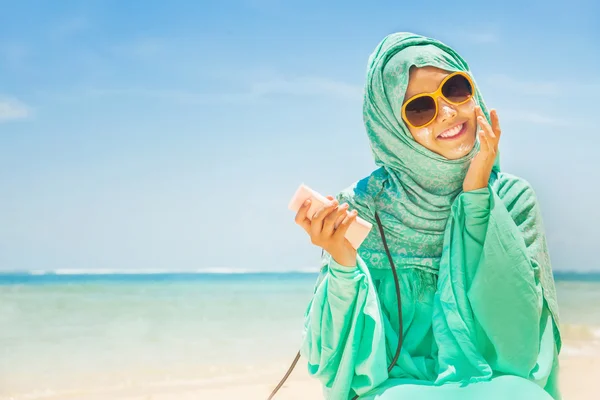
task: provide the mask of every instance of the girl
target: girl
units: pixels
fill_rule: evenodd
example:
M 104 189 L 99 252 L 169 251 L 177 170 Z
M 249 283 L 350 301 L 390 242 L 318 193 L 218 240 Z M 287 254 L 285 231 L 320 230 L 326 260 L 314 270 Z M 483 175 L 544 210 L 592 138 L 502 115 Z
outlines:
M 324 250 L 322 271 L 305 316 L 305 330 L 301 353 L 308 361 L 309 373 L 322 383 L 326 399 L 551 399 L 561 399 L 558 387 L 558 353 L 561 345 L 554 283 L 539 208 L 533 189 L 525 180 L 500 171 L 497 153 L 501 130 L 496 111 L 489 112 L 465 62 L 454 50 L 436 40 L 409 33 L 396 33 L 385 38 L 370 57 L 364 99 L 364 121 L 378 169 L 339 194 L 313 215 L 307 215 L 308 203 L 297 212 L 296 221 L 309 234 L 312 242 Z M 343 236 L 357 214 L 374 224 L 372 230 L 357 252 Z

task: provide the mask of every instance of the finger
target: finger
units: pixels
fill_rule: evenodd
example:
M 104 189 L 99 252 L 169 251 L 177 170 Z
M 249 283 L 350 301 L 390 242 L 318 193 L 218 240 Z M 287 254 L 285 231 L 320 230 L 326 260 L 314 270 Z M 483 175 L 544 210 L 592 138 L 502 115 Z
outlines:
M 326 217 L 337 207 L 338 203 L 335 199 L 328 204 L 326 204 L 317 211 L 313 216 L 311 222 L 311 236 L 315 236 L 320 235 L 323 228 L 323 221 L 325 217 Z
M 479 138 L 481 147 L 480 150 L 481 151 L 485 153 L 489 153 L 491 149 L 490 146 L 488 135 L 483 129 L 480 129 L 478 133 Z
M 348 229 L 352 223 L 356 220 L 358 213 L 356 210 L 352 210 L 344 219 L 338 228 L 335 232 L 333 236 L 335 240 L 339 240 L 339 239 L 344 237 Z
M 496 137 L 491 127 L 486 118 L 482 116 L 478 116 L 478 118 L 477 119 L 481 129 L 483 129 L 488 136 L 493 139 Z
M 345 213 L 340 214 L 338 218 L 336 220 L 334 224 L 334 229 L 338 229 L 340 225 L 341 224 L 348 214 L 347 208 Z
M 485 120 L 485 114 L 483 112 L 482 108 L 479 106 L 477 106 L 475 107 L 476 117 L 483 117 Z
M 310 226 L 311 221 L 307 217 L 308 210 L 310 209 L 311 201 L 310 199 L 307 199 L 301 206 L 298 211 L 295 217 L 295 222 L 308 232 L 309 232 Z
M 495 158 L 497 146 L 497 144 L 490 138 L 488 133 L 484 133 L 482 142 L 483 142 L 485 149 L 482 154 L 484 160 L 487 162 L 491 160 L 493 161 Z
M 483 112 L 483 111 L 480 106 L 476 106 L 475 109 L 478 122 L 480 123 L 482 127 L 486 126 L 486 125 L 491 127 L 488 120 Z
M 331 195 L 327 195 L 326 198 L 327 199 L 330 201 L 336 201 L 335 197 Z M 325 203 L 325 206 L 329 204 L 331 203 Z M 339 203 L 340 202 L 336 203 L 339 204 Z M 313 217 L 314 219 L 314 214 Z
M 328 215 L 324 220 L 322 234 L 325 237 L 329 237 L 332 235 L 335 228 L 335 224 L 339 217 L 345 215 L 348 208 L 348 204 L 346 203 L 340 206 L 335 210 Z
M 497 112 L 494 108 L 490 113 L 492 126 L 492 130 L 493 130 L 497 138 L 499 139 L 501 135 L 501 129 Z
M 334 199 L 326 203 L 320 208 L 316 211 L 312 217 L 312 221 L 319 220 L 323 220 L 332 211 L 338 206 L 338 201 Z

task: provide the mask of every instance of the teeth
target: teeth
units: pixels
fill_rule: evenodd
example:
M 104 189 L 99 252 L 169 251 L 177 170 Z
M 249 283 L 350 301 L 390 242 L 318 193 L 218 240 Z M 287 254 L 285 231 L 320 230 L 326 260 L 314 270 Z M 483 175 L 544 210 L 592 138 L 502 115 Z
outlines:
M 458 134 L 461 130 L 464 124 L 462 124 L 455 127 L 445 131 L 441 134 L 440 133 L 439 137 L 446 138 L 452 137 Z

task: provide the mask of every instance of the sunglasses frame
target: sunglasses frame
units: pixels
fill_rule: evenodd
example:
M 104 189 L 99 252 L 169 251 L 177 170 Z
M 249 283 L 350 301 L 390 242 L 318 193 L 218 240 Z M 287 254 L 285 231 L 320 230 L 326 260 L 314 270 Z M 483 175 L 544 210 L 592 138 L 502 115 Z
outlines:
M 466 72 L 458 71 L 449 75 L 441 82 L 436 91 L 429 93 L 423 93 L 413 96 L 404 103 L 402 107 L 402 117 L 406 124 L 407 124 L 414 128 L 422 128 L 432 123 L 437 117 L 439 109 L 438 102 L 438 98 L 441 97 L 447 102 L 454 105 L 460 105 L 466 103 L 474 97 L 475 87 L 473 80 Z M 429 121 L 422 125 L 413 125 L 408 119 L 406 115 L 406 108 L 409 103 L 422 97 L 430 97 L 433 99 L 435 106 L 435 112 L 433 116 Z M 465 77 L 471 86 L 472 92 L 470 96 L 468 96 L 466 100 L 459 102 L 454 102 L 450 100 L 443 95 L 442 90 L 447 81 L 456 76 Z

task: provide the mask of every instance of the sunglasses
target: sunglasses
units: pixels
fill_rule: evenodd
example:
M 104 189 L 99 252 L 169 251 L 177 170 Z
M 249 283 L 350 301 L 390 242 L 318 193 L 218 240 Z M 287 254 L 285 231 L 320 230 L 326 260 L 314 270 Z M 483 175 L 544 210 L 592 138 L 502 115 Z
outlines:
M 447 76 L 441 83 L 437 90 L 431 93 L 423 93 L 412 97 L 403 104 L 402 111 L 402 116 L 405 121 L 414 128 L 421 128 L 431 123 L 437 117 L 438 111 L 438 104 L 437 100 L 440 96 L 449 103 L 456 105 L 464 104 L 473 97 L 474 89 L 474 85 L 472 79 L 465 72 L 456 72 Z

